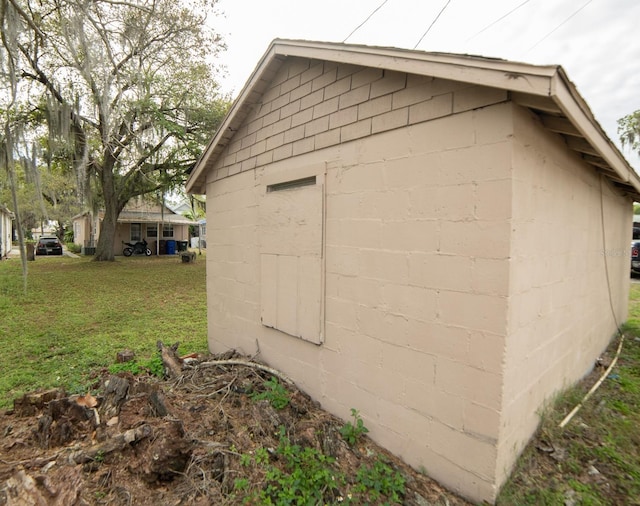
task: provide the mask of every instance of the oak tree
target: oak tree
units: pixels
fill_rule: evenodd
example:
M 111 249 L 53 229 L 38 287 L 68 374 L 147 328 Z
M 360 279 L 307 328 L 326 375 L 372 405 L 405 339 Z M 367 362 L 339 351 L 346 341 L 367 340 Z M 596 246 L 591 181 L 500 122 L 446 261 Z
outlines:
M 0 0 L 5 54 L 5 75 L 16 82 L 16 103 L 21 101 L 23 109 L 31 102 L 45 120 L 48 133 L 46 155 L 67 163 L 72 170 L 85 209 L 104 209 L 95 260 L 113 260 L 116 223 L 119 214 L 130 199 L 139 195 L 162 192 L 181 185 L 226 111 L 228 100 L 220 94 L 215 81 L 215 57 L 224 47 L 223 41 L 210 27 L 206 16 L 215 13 L 216 0 L 41 0 L 37 3 L 26 0 Z M 14 23 L 7 38 L 4 29 Z

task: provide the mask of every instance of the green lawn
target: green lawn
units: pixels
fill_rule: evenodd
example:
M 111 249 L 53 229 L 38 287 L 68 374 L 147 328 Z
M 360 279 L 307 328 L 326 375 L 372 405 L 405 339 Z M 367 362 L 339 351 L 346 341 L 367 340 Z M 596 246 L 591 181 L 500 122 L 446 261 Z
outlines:
M 206 331 L 205 255 L 193 263 L 181 263 L 180 257 L 120 257 L 114 262 L 93 262 L 90 257 L 37 257 L 36 262 L 28 262 L 28 293 L 24 294 L 20 259 L 12 259 L 0 262 L 0 408 L 9 407 L 15 397 L 38 388 L 65 387 L 69 393 L 84 393 L 91 383 L 89 375 L 92 370 L 113 364 L 118 351 L 131 348 L 141 361 L 155 357 L 157 340 L 167 343 L 180 342 L 179 353 L 207 352 Z
M 207 352 L 206 332 L 205 261 L 203 255 L 193 264 L 182 264 L 178 257 L 120 258 L 114 263 L 96 263 L 87 258 L 41 258 L 29 263 L 28 292 L 23 293 L 20 260 L 0 261 L 0 408 L 10 407 L 14 398 L 37 388 L 65 387 L 69 393 L 85 393 L 93 383 L 89 374 L 99 368 L 113 366 L 117 351 L 132 349 L 142 364 L 156 356 L 156 341 L 181 342 L 179 353 Z M 625 325 L 625 341 L 618 363 L 609 377 L 565 428 L 561 429 L 557 425 L 584 396 L 592 384 L 580 384 L 566 392 L 544 413 L 541 428 L 523 454 L 498 500 L 498 505 L 579 505 L 640 504 L 640 369 L 640 284 L 633 283 L 630 295 L 629 319 Z M 606 354 L 612 359 L 617 347 L 617 339 Z

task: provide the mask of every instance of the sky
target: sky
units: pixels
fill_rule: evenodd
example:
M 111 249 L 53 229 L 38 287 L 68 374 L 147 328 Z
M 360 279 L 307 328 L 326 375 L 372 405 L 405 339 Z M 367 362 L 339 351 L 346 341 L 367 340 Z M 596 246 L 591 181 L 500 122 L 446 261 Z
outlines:
M 224 38 L 227 48 L 219 60 L 226 68 L 226 75 L 219 81 L 223 91 L 236 98 L 273 39 L 277 38 L 349 43 L 476 55 L 534 64 L 558 64 L 562 66 L 611 140 L 619 147 L 629 162 L 640 172 L 640 157 L 620 145 L 617 124 L 618 119 L 640 108 L 640 0 L 284 0 L 219 0 L 216 13 L 211 18 L 212 25 Z

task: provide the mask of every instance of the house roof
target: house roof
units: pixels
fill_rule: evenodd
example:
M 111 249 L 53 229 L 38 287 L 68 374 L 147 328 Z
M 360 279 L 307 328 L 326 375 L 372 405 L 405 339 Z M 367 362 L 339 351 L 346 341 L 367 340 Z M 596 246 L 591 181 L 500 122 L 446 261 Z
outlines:
M 123 210 L 120 214 L 117 221 L 119 223 L 162 223 L 178 225 L 197 225 L 198 221 L 193 221 L 182 215 L 176 214 L 170 211 L 163 214 L 159 212 L 137 211 L 131 211 Z M 85 212 L 77 215 L 73 217 L 74 220 L 89 215 Z M 103 216 L 103 211 L 100 211 L 100 216 Z
M 204 194 L 206 190 L 206 175 L 253 107 L 257 104 L 287 57 L 298 57 L 391 70 L 463 82 L 507 90 L 515 102 L 537 113 L 546 128 L 564 137 L 568 147 L 576 152 L 587 163 L 636 200 L 640 200 L 640 178 L 606 134 L 560 65 L 541 66 L 483 57 L 347 44 L 276 39 L 271 44 L 230 109 L 220 127 L 198 161 L 186 184 L 186 192 Z
M 6 207 L 2 205 L 0 205 L 0 212 L 6 214 L 12 219 L 14 219 L 14 213 L 12 212 Z
M 166 213 L 163 214 L 159 212 L 146 212 L 126 211 L 122 211 L 119 216 L 117 221 L 120 223 L 162 223 L 180 225 L 195 225 L 199 222 L 188 219 L 184 216 L 178 214 Z

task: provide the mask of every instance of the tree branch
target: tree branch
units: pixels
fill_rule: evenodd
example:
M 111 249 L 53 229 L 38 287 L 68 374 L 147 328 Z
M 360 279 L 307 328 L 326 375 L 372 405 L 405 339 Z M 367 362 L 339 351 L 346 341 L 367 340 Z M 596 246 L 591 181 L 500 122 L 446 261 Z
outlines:
M 32 30 L 39 36 L 44 39 L 45 35 L 40 29 L 27 14 L 17 3 L 15 0 L 8 0 L 21 17 L 22 17 Z
M 290 385 L 294 385 L 294 382 L 290 378 L 280 371 L 259 363 L 240 359 L 229 359 L 225 360 L 219 360 L 199 363 L 196 367 L 213 367 L 225 365 L 237 365 L 249 367 L 264 371 L 277 377 Z

